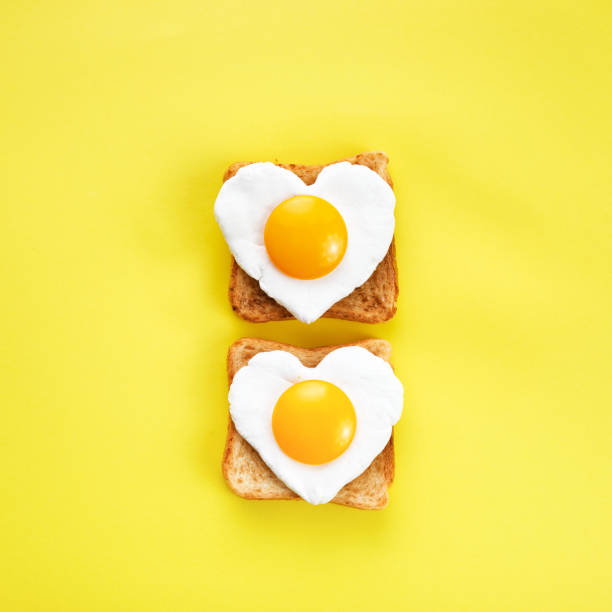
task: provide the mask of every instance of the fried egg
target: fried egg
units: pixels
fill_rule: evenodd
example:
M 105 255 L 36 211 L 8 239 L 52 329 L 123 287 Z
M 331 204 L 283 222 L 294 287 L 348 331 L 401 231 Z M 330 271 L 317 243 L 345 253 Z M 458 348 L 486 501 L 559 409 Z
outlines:
M 230 414 L 238 432 L 259 454 L 267 465 L 286 486 L 313 505 L 331 501 L 343 486 L 361 474 L 384 448 L 390 439 L 392 427 L 400 418 L 403 404 L 403 387 L 388 363 L 362 347 L 348 346 L 331 351 L 314 369 L 304 366 L 297 357 L 285 351 L 259 352 L 235 375 L 229 391 Z
M 232 254 L 241 268 L 259 282 L 261 289 L 300 320 L 307 323 L 315 321 L 333 305 L 367 280 L 388 251 L 393 236 L 395 197 L 392 189 L 377 173 L 362 165 L 340 162 L 324 167 L 312 185 L 307 185 L 292 172 L 268 161 L 246 165 L 224 183 L 215 201 L 215 216 Z

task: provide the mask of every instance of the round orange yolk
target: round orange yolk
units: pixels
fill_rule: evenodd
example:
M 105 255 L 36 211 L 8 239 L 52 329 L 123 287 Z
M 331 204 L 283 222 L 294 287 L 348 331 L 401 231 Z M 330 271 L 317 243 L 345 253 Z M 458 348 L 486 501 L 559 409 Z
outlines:
M 345 253 L 347 245 L 347 229 L 342 217 L 335 207 L 322 198 L 308 195 L 298 195 L 281 202 L 272 212 L 267 220 L 264 232 L 264 243 L 269 256 L 276 267 L 289 276 L 303 280 L 319 278 L 331 272 L 341 261 Z
M 272 419 L 272 428 L 276 441 L 285 454 L 299 462 L 314 465 L 324 464 L 338 457 L 348 448 L 355 434 L 356 422 L 355 410 L 350 400 L 344 392 L 336 386 L 328 382 L 317 380 L 309 380 L 294 384 L 281 395 L 274 408 Z

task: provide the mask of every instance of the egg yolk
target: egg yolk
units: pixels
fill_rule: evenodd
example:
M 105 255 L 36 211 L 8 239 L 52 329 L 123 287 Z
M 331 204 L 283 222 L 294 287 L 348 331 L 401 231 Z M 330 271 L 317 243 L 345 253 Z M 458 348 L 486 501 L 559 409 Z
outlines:
M 341 261 L 345 253 L 347 245 L 347 229 L 342 217 L 335 207 L 322 198 L 308 195 L 298 195 L 281 202 L 272 212 L 267 220 L 264 232 L 264 243 L 269 256 L 276 267 L 289 276 L 303 280 L 319 278 L 331 272 Z
M 336 386 L 328 382 L 317 380 L 309 380 L 294 384 L 283 393 L 278 400 L 273 411 L 272 422 L 273 433 L 280 448 L 291 458 L 305 464 L 317 465 L 326 463 L 340 456 L 349 446 L 354 436 L 356 427 L 356 417 L 354 407 L 346 394 Z

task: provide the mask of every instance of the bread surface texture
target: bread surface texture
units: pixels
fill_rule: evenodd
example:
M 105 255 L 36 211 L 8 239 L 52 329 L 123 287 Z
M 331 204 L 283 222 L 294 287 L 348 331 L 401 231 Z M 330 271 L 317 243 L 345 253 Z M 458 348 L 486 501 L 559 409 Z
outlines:
M 337 302 L 323 314 L 323 317 L 370 323 L 384 322 L 394 316 L 399 292 L 394 240 L 393 240 L 386 255 L 366 282 L 347 296 Z M 232 309 L 242 318 L 251 322 L 262 322 L 288 320 L 295 318 L 289 312 L 261 289 L 257 280 L 249 276 L 232 257 L 229 290 L 229 298 Z M 372 151 L 341 160 L 366 166 L 377 173 L 392 187 L 392 182 L 387 169 L 388 157 L 384 152 Z M 277 165 L 293 172 L 308 185 L 314 183 L 318 175 L 326 165 L 278 164 Z M 254 162 L 236 162 L 229 166 L 223 178 L 224 182 L 234 176 L 239 169 Z
M 301 498 L 280 481 L 263 461 L 255 449 L 238 433 L 230 416 L 222 466 L 223 474 L 231 490 L 241 497 L 254 500 L 293 500 Z M 388 504 L 388 489 L 394 478 L 394 453 L 393 433 L 387 445 L 362 474 L 344 486 L 333 499 L 331 503 L 362 509 L 382 509 Z M 304 348 L 272 341 L 255 338 L 242 338 L 235 342 L 228 351 L 227 362 L 228 377 L 230 385 L 237 371 L 246 365 L 253 356 L 260 352 L 279 350 L 286 351 L 296 356 L 306 367 L 314 367 L 331 351 L 340 346 L 327 346 L 312 348 Z M 366 349 L 390 363 L 391 347 L 387 341 L 379 339 L 367 339 L 352 344 Z

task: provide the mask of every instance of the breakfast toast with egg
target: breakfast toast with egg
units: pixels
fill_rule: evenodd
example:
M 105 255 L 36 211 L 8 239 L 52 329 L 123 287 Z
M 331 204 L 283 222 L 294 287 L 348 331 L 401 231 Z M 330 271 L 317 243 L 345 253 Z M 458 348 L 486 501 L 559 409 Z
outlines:
M 257 500 L 288 500 L 299 499 L 299 496 L 282 483 L 263 461 L 257 452 L 237 431 L 230 416 L 226 442 L 222 463 L 223 474 L 231 490 L 242 498 Z M 388 488 L 394 478 L 394 451 L 392 434 L 387 445 L 362 474 L 344 486 L 333 499 L 333 503 L 361 509 L 382 509 L 388 504 Z M 228 352 L 227 365 L 229 385 L 238 370 L 247 364 L 256 353 L 277 350 L 282 350 L 293 354 L 307 367 L 314 367 L 329 353 L 340 346 L 327 346 L 312 348 L 305 348 L 257 338 L 242 338 L 232 344 Z M 390 363 L 391 346 L 387 341 L 379 339 L 366 339 L 346 346 L 359 346 Z
M 324 317 L 371 323 L 379 323 L 390 319 L 395 315 L 398 292 L 398 280 L 394 241 L 393 239 L 386 255 L 366 282 L 328 309 Z M 294 318 L 287 310 L 264 292 L 260 287 L 258 281 L 247 274 L 232 257 L 229 291 L 229 299 L 233 310 L 243 319 L 253 322 L 282 321 Z M 392 182 L 387 169 L 388 158 L 385 153 L 377 151 L 363 153 L 341 160 L 368 167 L 375 172 L 392 187 Z M 330 164 L 316 165 L 282 164 L 277 165 L 293 172 L 308 185 L 312 185 L 323 168 Z M 224 182 L 235 175 L 241 168 L 253 162 L 236 162 L 229 166 L 223 178 Z

